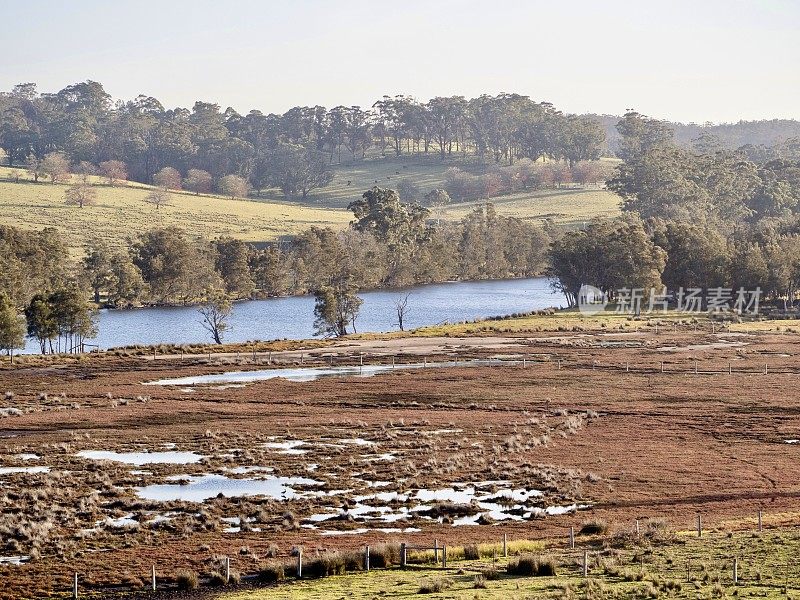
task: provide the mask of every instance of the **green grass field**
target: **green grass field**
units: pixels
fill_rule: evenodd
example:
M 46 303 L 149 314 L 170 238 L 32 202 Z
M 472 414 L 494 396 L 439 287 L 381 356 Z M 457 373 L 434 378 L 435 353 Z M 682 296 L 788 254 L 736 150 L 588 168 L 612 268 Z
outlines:
M 225 235 L 249 241 L 269 241 L 304 230 L 312 225 L 344 228 L 353 216 L 346 208 L 347 204 L 375 185 L 394 188 L 401 179 L 409 179 L 419 187 L 422 194 L 444 184 L 444 173 L 449 166 L 466 163 L 443 162 L 434 157 L 370 158 L 350 165 L 334 165 L 335 178 L 329 187 L 312 192 L 305 202 L 286 201 L 278 190 L 265 190 L 258 197 L 247 200 L 208 195 L 197 196 L 184 192 L 172 192 L 170 205 L 157 209 L 144 201 L 150 186 L 130 182 L 113 188 L 98 178 L 91 178 L 98 191 L 97 205 L 81 208 L 66 205 L 64 199 L 65 185 L 46 182 L 34 184 L 24 169 L 0 168 L 0 223 L 30 229 L 52 226 L 60 230 L 66 243 L 76 251 L 95 239 L 114 244 L 123 243 L 129 237 L 153 227 L 177 225 L 194 235 L 212 238 Z M 492 199 L 499 214 L 535 221 L 550 219 L 559 224 L 577 227 L 594 216 L 609 217 L 619 213 L 619 198 L 611 192 L 597 188 L 582 189 L 564 188 L 511 195 Z M 432 216 L 445 220 L 459 220 L 481 202 L 463 202 L 436 210 Z
M 427 598 L 448 599 L 515 600 L 548 598 L 555 600 L 634 598 L 640 599 L 653 598 L 706 599 L 744 597 L 775 598 L 797 598 L 800 591 L 800 562 L 796 558 L 800 545 L 800 536 L 793 527 L 762 532 L 709 532 L 699 539 L 689 532 L 679 533 L 670 539 L 654 540 L 628 538 L 624 541 L 579 539 L 575 551 L 553 548 L 546 553 L 557 565 L 557 576 L 524 577 L 505 574 L 506 560 L 452 561 L 446 569 L 412 566 L 405 571 L 396 568 L 302 582 L 294 582 L 260 590 L 219 595 L 223 600 L 321 600 L 353 598 Z M 582 577 L 583 547 L 589 550 L 588 577 Z M 737 560 L 738 585 L 733 582 L 733 558 Z M 499 573 L 498 578 L 479 578 L 486 571 Z
M 66 205 L 64 199 L 65 185 L 45 183 L 34 184 L 26 179 L 16 183 L 8 180 L 12 171 L 0 168 L 0 223 L 30 229 L 38 229 L 48 226 L 56 227 L 62 232 L 64 241 L 71 247 L 76 249 L 93 240 L 101 240 L 111 243 L 119 243 L 131 236 L 154 227 L 177 225 L 194 235 L 212 238 L 225 235 L 251 241 L 263 241 L 274 240 L 284 235 L 296 233 L 313 225 L 343 227 L 351 220 L 351 215 L 345 211 L 285 202 L 234 200 L 217 196 L 197 196 L 187 193 L 172 193 L 169 205 L 157 209 L 144 201 L 149 186 L 134 184 L 112 187 L 97 183 L 97 205 L 82 208 Z

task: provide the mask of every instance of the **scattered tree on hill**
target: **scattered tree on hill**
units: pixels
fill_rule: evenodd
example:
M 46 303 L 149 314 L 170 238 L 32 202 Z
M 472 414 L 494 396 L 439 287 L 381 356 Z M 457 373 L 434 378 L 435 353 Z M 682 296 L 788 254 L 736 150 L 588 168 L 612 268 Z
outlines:
M 199 169 L 189 169 L 183 184 L 186 189 L 193 192 L 197 195 L 202 194 L 211 194 L 213 181 L 211 174 L 206 171 Z
M 0 348 L 4 349 L 10 356 L 13 364 L 14 350 L 24 348 L 26 328 L 24 317 L 18 311 L 11 301 L 7 294 L 0 292 Z
M 117 160 L 110 160 L 99 163 L 99 173 L 107 179 L 109 185 L 114 186 L 118 183 L 127 179 L 128 175 L 127 166 L 123 161 Z
M 97 201 L 97 190 L 92 186 L 85 183 L 82 183 L 68 187 L 65 191 L 65 203 L 69 205 L 75 205 L 81 208 L 88 206 L 95 205 Z
M 320 152 L 306 148 L 301 145 L 282 141 L 267 157 L 264 172 L 264 180 L 267 186 L 279 188 L 287 198 L 293 198 L 300 195 L 304 200 L 310 191 L 328 185 L 333 179 L 333 173 L 329 170 L 326 159 Z
M 227 175 L 218 180 L 218 188 L 220 193 L 233 199 L 236 198 L 243 198 L 247 197 L 249 190 L 249 185 L 245 179 L 236 175 Z
M 144 201 L 154 206 L 157 210 L 164 206 L 168 205 L 170 200 L 170 194 L 166 188 L 158 188 L 152 190 L 145 196 Z
M 230 298 L 223 290 L 210 290 L 207 294 L 206 300 L 199 310 L 202 317 L 201 324 L 205 330 L 210 333 L 216 344 L 222 344 L 225 332 L 229 330 L 230 326 L 229 321 L 232 311 L 232 303 Z
M 88 161 L 83 160 L 78 163 L 73 169 L 74 173 L 78 175 L 82 183 L 87 184 L 89 183 L 89 178 L 92 176 L 97 174 L 98 170 L 96 166 L 92 163 Z
M 53 184 L 65 182 L 69 179 L 69 174 L 70 164 L 63 152 L 50 152 L 44 156 L 41 165 L 41 170 L 50 180 Z
M 177 169 L 170 167 L 164 167 L 153 176 L 153 185 L 168 190 L 181 190 L 182 180 L 180 173 Z
M 40 177 L 45 177 L 47 174 L 44 168 L 44 160 L 34 154 L 30 154 L 26 160 L 26 170 L 33 179 L 35 183 L 38 183 Z

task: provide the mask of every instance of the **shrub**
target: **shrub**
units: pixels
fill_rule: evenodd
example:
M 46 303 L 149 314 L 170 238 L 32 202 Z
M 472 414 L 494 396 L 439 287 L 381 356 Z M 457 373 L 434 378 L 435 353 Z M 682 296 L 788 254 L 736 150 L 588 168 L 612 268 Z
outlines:
M 262 566 L 258 574 L 258 581 L 263 584 L 273 583 L 283 581 L 285 578 L 285 568 L 283 564 L 279 563 L 268 563 Z
M 199 585 L 199 578 L 196 572 L 189 570 L 178 571 L 176 577 L 176 581 L 178 589 L 184 591 L 189 591 L 196 590 Z
M 531 577 L 546 576 L 555 576 L 557 572 L 556 560 L 551 557 L 532 555 L 523 555 L 509 562 L 507 566 L 507 571 L 510 575 Z
M 596 520 L 587 521 L 583 523 L 581 528 L 579 534 L 583 535 L 604 534 L 608 529 L 608 525 L 604 520 L 600 519 L 594 519 Z
M 464 560 L 477 560 L 480 558 L 480 554 L 479 549 L 477 545 L 465 545 L 464 548 Z
M 370 566 L 376 568 L 385 568 L 389 567 L 393 564 L 399 564 L 400 548 L 398 544 L 381 544 L 370 549 Z
M 477 589 L 484 589 L 487 587 L 486 580 L 484 576 L 480 574 L 479 574 L 475 576 L 474 581 L 474 585 L 473 587 Z
M 438 578 L 425 580 L 421 583 L 418 593 L 422 594 L 435 593 L 440 593 L 450 588 L 453 584 L 452 580 L 445 578 Z
M 227 582 L 225 576 L 221 573 L 217 571 L 213 571 L 208 574 L 209 581 L 209 585 L 216 587 L 226 585 Z
M 497 568 L 493 567 L 489 567 L 481 571 L 481 575 L 485 580 L 489 581 L 498 580 L 500 577 L 500 572 Z

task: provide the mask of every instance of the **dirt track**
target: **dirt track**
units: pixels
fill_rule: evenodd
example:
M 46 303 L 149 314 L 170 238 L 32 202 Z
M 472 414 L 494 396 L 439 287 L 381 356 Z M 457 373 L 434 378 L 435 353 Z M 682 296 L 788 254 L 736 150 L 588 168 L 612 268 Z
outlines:
M 0 387 L 17 393 L 11 404 L 29 412 L 0 420 L 0 466 L 23 464 L 14 456 L 24 451 L 40 454 L 52 473 L 2 476 L 6 498 L 2 520 L 37 506 L 23 491 L 33 485 L 48 491 L 50 505 L 77 506 L 93 485 L 102 496 L 55 524 L 42 548 L 43 559 L 22 567 L 0 567 L 8 598 L 22 591 L 66 589 L 72 569 L 87 574 L 87 583 L 106 584 L 144 577 L 154 561 L 166 575 L 189 565 L 203 572 L 202 560 L 215 553 L 236 555 L 237 569 L 254 570 L 273 544 L 285 556 L 294 544 L 307 548 L 353 547 L 389 539 L 433 539 L 454 543 L 495 540 L 504 533 L 521 538 L 563 536 L 565 529 L 595 516 L 620 525 L 642 517 L 666 517 L 674 527 L 689 528 L 700 511 L 709 527 L 753 516 L 760 507 L 777 519 L 793 522 L 800 492 L 800 447 L 784 440 L 800 438 L 800 402 L 794 393 L 800 374 L 779 371 L 800 371 L 793 334 L 746 336 L 685 331 L 658 334 L 572 334 L 485 338 L 441 338 L 349 343 L 334 349 L 341 354 L 392 355 L 461 356 L 526 355 L 526 365 L 398 371 L 370 378 L 325 379 L 302 384 L 275 379 L 227 389 L 196 385 L 192 390 L 141 385 L 154 379 L 226 370 L 200 361 L 126 359 L 96 367 L 32 368 L 0 372 Z M 458 527 L 419 517 L 402 523 L 423 530 L 419 533 L 370 533 L 329 536 L 302 526 L 309 515 L 355 505 L 355 496 L 369 492 L 367 482 L 388 482 L 386 492 L 443 488 L 451 484 L 506 479 L 510 487 L 545 490 L 546 505 L 593 504 L 589 511 L 509 522 Z M 285 500 L 209 499 L 197 518 L 197 506 L 175 504 L 165 508 L 180 513 L 171 526 L 118 531 L 107 528 L 79 540 L 75 533 L 100 519 L 134 513 L 138 518 L 159 508 L 136 498 L 133 487 L 166 481 L 168 476 L 226 472 L 226 467 L 268 465 L 276 476 L 313 476 L 325 491 L 349 490 L 339 495 Z M 150 475 L 132 475 L 129 465 L 90 462 L 73 456 L 79 450 L 159 450 L 165 443 L 209 457 L 202 464 L 145 466 Z M 261 532 L 225 533 L 220 519 L 238 515 L 252 519 Z M 303 440 L 308 454 L 284 454 L 262 447 L 271 440 Z M 345 531 L 376 526 L 358 518 L 325 524 L 325 530 Z M 342 441 L 353 437 L 374 443 L 368 449 Z M 299 354 L 275 354 L 274 361 L 299 360 Z M 28 553 L 24 539 L 16 552 L 0 549 L 0 555 Z M 381 453 L 393 453 L 394 460 L 368 459 Z

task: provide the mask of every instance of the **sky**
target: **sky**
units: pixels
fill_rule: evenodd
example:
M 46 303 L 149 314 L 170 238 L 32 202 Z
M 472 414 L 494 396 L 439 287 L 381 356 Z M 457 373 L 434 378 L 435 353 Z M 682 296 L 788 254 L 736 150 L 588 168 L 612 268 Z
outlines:
M 281 113 L 296 105 L 358 105 L 366 107 L 384 95 L 407 94 L 424 101 L 438 95 L 476 96 L 484 93 L 517 92 L 571 113 L 623 114 L 629 107 L 654 117 L 693 123 L 800 117 L 800 0 L 549 0 L 394 0 L 225 0 L 71 0 L 2 0 L 4 21 L 0 38 L 0 89 L 7 90 L 19 82 L 37 82 L 40 91 L 56 91 L 72 83 L 89 79 L 101 82 L 113 98 L 130 99 L 142 93 L 158 98 L 167 108 L 190 107 L 197 100 L 214 102 L 246 114 L 250 109 Z

